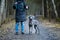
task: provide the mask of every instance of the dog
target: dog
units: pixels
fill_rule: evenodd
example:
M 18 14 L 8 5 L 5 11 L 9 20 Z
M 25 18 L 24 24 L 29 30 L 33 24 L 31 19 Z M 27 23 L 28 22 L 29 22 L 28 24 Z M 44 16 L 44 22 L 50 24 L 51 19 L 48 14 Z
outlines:
M 35 34 L 37 30 L 37 21 L 35 20 L 35 16 L 30 15 L 29 18 L 29 33 L 32 34 L 30 33 Z

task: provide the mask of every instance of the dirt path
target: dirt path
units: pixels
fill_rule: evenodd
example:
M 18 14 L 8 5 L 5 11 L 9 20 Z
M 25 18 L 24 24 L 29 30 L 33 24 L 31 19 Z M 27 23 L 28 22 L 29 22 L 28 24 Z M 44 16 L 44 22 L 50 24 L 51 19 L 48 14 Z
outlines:
M 15 35 L 15 21 L 14 20 L 8 23 L 3 25 L 1 29 L 0 27 L 0 33 L 1 37 L 0 35 L 0 40 L 60 40 L 60 29 L 59 29 L 52 27 L 45 27 L 48 25 L 45 25 L 41 22 L 39 22 L 39 26 L 38 29 L 39 27 L 39 32 L 41 33 L 37 34 L 29 34 L 28 35 L 29 31 L 27 23 L 28 25 L 28 21 L 25 22 L 26 26 L 25 24 L 25 32 L 24 30 L 25 34 L 23 36 L 19 30 L 19 35 Z M 19 29 L 20 31 L 20 26 Z

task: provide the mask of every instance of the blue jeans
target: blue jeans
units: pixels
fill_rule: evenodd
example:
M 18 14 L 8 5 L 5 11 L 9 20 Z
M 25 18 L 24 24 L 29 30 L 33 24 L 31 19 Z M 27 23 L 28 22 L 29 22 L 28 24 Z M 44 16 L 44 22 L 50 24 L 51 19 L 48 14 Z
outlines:
M 15 27 L 16 32 L 20 31 L 18 30 L 19 26 L 19 22 L 16 22 Z M 21 32 L 24 32 L 24 22 L 21 22 Z

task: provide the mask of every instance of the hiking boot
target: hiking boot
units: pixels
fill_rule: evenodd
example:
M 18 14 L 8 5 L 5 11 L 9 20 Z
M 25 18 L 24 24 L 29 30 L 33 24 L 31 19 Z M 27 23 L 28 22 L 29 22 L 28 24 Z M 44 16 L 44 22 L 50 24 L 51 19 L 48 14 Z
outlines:
M 15 35 L 18 35 L 18 32 L 16 32 Z
M 24 32 L 21 32 L 21 34 L 24 34 Z

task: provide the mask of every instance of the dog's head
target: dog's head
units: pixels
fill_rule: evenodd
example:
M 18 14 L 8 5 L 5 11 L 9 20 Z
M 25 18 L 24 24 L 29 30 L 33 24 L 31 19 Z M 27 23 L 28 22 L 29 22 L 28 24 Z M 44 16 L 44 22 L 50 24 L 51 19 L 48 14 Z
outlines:
M 35 20 L 35 16 L 31 15 L 30 14 L 29 19 L 33 20 L 34 18 Z
M 31 20 L 35 19 L 35 16 L 34 15 L 31 15 L 27 16 L 27 19 L 33 19 Z

